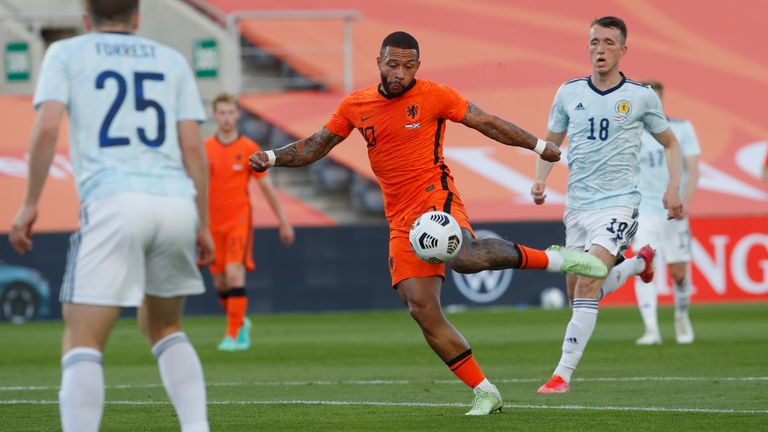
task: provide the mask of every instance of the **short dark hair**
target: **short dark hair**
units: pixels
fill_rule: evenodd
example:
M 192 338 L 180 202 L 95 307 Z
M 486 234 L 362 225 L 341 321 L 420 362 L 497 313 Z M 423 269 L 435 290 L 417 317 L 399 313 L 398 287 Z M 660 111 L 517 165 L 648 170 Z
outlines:
M 664 89 L 664 85 L 660 82 L 655 80 L 647 80 L 642 83 L 643 84 L 650 87 L 654 90 L 660 93 L 663 93 Z
M 623 39 L 623 42 L 626 42 L 627 38 L 627 28 L 625 22 L 620 18 L 613 16 L 605 16 L 593 20 L 590 26 L 590 28 L 596 25 L 607 28 L 613 28 L 618 29 Z
M 100 24 L 105 22 L 118 23 L 129 23 L 133 14 L 139 9 L 139 0 L 85 0 L 85 9 L 94 24 Z
M 419 46 L 417 41 L 411 34 L 401 31 L 390 33 L 383 41 L 380 50 L 382 54 L 387 47 L 406 49 L 415 49 L 418 57 L 419 53 Z

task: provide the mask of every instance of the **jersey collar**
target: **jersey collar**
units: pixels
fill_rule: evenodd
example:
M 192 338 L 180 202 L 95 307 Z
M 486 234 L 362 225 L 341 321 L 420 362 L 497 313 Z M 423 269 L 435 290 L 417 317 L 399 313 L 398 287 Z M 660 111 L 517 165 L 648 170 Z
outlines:
M 587 77 L 588 86 L 595 92 L 600 95 L 603 96 L 607 95 L 617 90 L 624 85 L 627 80 L 626 76 L 621 72 L 620 73 L 622 79 L 618 84 L 611 88 L 605 90 L 601 90 L 594 86 L 591 80 L 591 76 Z
M 417 81 L 415 78 L 414 78 L 410 85 L 404 89 L 404 91 L 399 95 L 397 95 L 393 96 L 389 95 L 383 91 L 381 85 L 377 86 L 378 93 L 383 97 L 389 100 L 402 96 L 416 85 Z
M 241 135 L 238 131 L 238 133 L 235 139 L 229 142 L 224 142 L 219 138 L 218 134 L 214 133 L 214 137 L 216 141 L 217 142 L 221 145 L 226 147 L 231 145 L 240 140 L 241 136 Z

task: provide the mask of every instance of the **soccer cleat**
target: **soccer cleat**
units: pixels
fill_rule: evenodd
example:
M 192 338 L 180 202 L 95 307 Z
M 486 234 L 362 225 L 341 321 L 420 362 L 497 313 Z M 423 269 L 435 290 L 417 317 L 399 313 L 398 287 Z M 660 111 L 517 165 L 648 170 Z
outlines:
M 655 256 L 655 250 L 650 247 L 650 245 L 644 245 L 639 251 L 637 255 L 639 257 L 645 261 L 645 267 L 643 271 L 638 275 L 642 281 L 646 283 L 650 283 L 653 279 L 655 270 L 653 261 Z
M 565 393 L 569 391 L 569 383 L 564 380 L 563 378 L 558 375 L 553 375 L 547 383 L 538 388 L 537 392 L 541 394 L 556 394 Z
M 250 332 L 252 325 L 250 320 L 245 316 L 243 324 L 240 328 L 238 332 L 237 339 L 238 344 L 246 349 L 250 348 L 251 345 Z
M 654 331 L 649 331 L 645 330 L 647 331 L 639 338 L 635 342 L 636 345 L 644 346 L 655 345 L 661 345 L 662 341 L 659 331 L 652 332 Z
M 598 279 L 603 279 L 607 277 L 608 271 L 604 263 L 594 256 L 588 253 L 571 250 L 565 248 L 561 246 L 553 245 L 548 248 L 546 252 L 553 252 L 559 254 L 564 260 L 559 272 L 568 273 L 572 273 L 587 277 Z
M 693 343 L 694 339 L 694 334 L 690 320 L 687 314 L 675 314 L 675 324 L 676 340 L 678 344 L 689 344 Z
M 493 387 L 492 391 L 485 391 L 477 387 L 473 390 L 474 394 L 473 405 L 470 411 L 469 411 L 464 415 L 473 416 L 487 415 L 495 412 L 500 412 L 503 406 L 503 402 L 500 394 L 495 386 L 491 386 Z
M 248 349 L 249 345 L 242 344 L 235 339 L 227 335 L 218 346 L 218 351 L 229 351 L 227 352 L 236 351 L 240 351 Z

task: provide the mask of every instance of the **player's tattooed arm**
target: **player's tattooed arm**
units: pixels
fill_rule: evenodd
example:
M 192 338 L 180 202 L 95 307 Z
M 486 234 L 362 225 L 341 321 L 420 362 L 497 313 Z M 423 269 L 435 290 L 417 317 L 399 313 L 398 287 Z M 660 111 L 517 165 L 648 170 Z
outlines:
M 477 130 L 490 138 L 507 145 L 516 146 L 532 149 L 535 147 L 538 138 L 512 123 L 496 116 L 485 112 L 472 102 L 469 102 L 469 107 L 464 117 L 461 122 L 465 125 Z
M 272 166 L 299 167 L 310 164 L 324 157 L 332 148 L 346 138 L 334 134 L 324 127 L 309 137 L 299 140 L 273 151 L 274 160 L 270 161 L 269 152 L 256 152 L 249 157 L 251 167 L 256 171 L 261 172 Z
M 465 125 L 477 130 L 488 137 L 503 144 L 507 145 L 520 147 L 535 151 L 540 154 L 542 160 L 552 162 L 557 162 L 560 158 L 560 151 L 557 145 L 551 142 L 545 142 L 540 140 L 535 136 L 514 124 L 508 121 L 491 114 L 486 113 L 471 101 L 465 115 L 461 122 Z

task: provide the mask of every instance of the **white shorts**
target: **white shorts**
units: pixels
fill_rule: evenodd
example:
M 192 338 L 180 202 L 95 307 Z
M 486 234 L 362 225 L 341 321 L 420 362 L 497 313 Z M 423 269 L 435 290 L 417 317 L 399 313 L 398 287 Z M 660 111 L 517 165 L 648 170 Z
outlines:
M 80 229 L 71 236 L 66 269 L 60 295 L 61 302 L 98 305 L 134 307 L 141 305 L 145 294 L 161 297 L 173 297 L 204 293 L 205 288 L 195 260 L 196 248 L 196 231 L 199 221 L 195 202 L 189 198 L 147 195 L 138 193 L 123 193 L 85 205 L 81 211 Z
M 566 230 L 566 248 L 575 250 L 586 251 L 593 245 L 600 245 L 613 255 L 617 255 L 628 248 L 637 229 L 637 210 L 629 207 L 610 207 L 605 209 L 591 210 L 581 210 L 566 208 L 564 216 L 564 222 Z
M 680 220 L 673 219 L 669 220 L 657 217 L 645 217 L 641 215 L 639 218 L 639 227 L 637 235 L 635 239 L 635 249 L 648 244 L 661 253 L 666 263 L 679 263 L 690 262 L 691 258 L 691 234 L 689 226 L 689 222 L 687 218 Z

